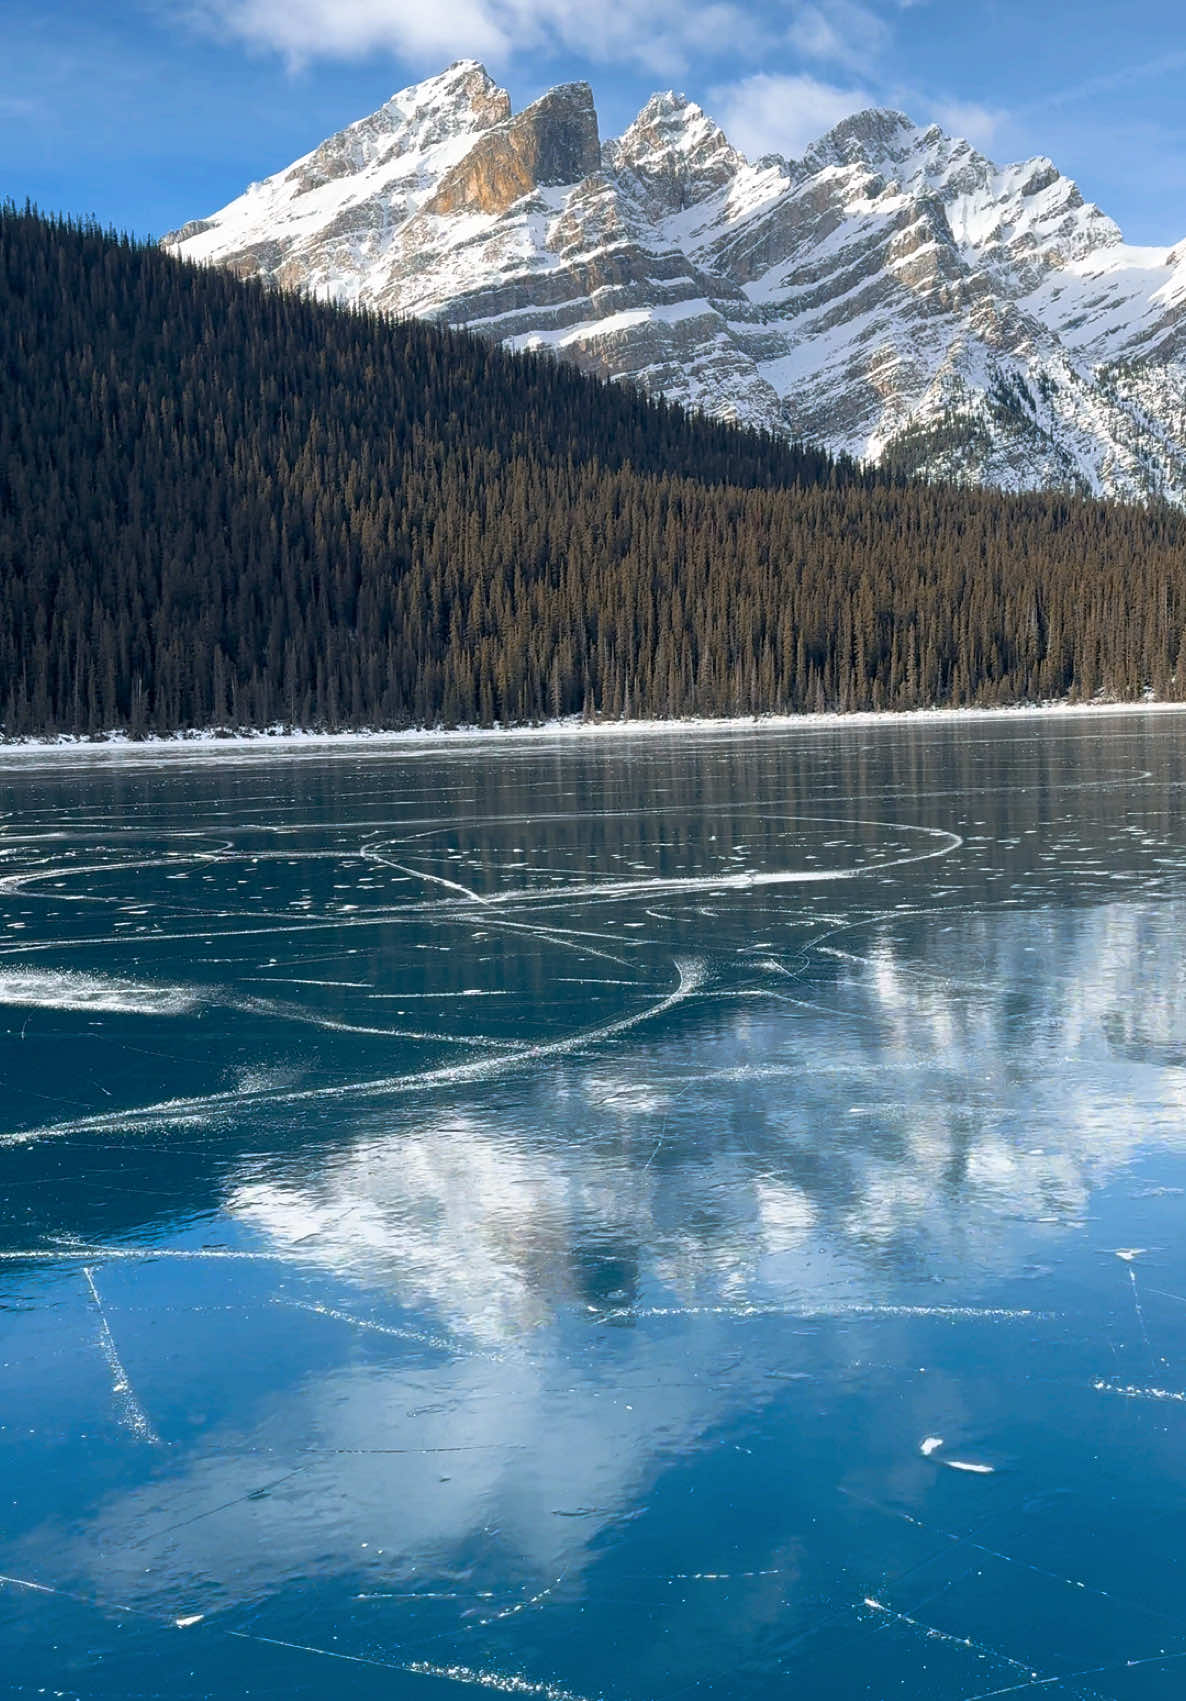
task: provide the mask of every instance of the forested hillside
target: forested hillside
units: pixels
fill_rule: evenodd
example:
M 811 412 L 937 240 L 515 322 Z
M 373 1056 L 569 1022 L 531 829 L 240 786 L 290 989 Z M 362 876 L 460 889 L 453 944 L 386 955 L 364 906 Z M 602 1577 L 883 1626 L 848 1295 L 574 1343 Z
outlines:
M 881 479 L 767 437 L 702 420 L 542 359 L 509 356 L 463 334 L 349 313 L 182 264 L 132 241 L 9 208 L 0 211 L 0 720 L 5 735 L 275 724 L 334 728 L 506 722 L 570 713 L 657 716 L 984 703 L 1090 694 L 1186 696 L 1186 517 L 1049 495 L 1018 498 Z

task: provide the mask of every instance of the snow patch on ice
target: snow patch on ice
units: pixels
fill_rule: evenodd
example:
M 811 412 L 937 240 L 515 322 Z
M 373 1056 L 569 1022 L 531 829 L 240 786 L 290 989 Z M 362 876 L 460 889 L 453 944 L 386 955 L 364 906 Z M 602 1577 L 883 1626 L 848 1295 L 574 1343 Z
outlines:
M 135 1013 L 153 1015 L 179 1015 L 191 1011 L 203 1001 L 201 993 L 195 988 L 177 985 L 159 985 L 75 971 L 28 969 L 17 966 L 0 969 L 0 1004 L 72 1010 Z

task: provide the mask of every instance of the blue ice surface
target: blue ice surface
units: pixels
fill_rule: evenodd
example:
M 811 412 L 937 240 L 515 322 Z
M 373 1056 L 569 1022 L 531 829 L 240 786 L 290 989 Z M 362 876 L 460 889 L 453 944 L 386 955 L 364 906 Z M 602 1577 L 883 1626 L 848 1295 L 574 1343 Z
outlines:
M 1153 1699 L 1186 1693 L 1186 853 L 1182 720 L 1104 716 L 396 747 L 0 755 L 8 802 L 0 836 L 0 1368 L 0 1691 L 84 1697 L 435 1696 L 483 1689 L 551 1701 L 1056 1695 Z

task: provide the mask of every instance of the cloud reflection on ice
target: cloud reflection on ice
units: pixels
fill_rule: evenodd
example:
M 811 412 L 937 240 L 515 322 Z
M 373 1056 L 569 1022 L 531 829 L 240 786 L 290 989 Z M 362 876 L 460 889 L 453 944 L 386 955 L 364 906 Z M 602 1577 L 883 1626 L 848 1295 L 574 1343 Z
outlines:
M 906 917 L 817 950 L 810 998 L 830 1013 L 773 998 L 704 1007 L 676 1033 L 630 1048 L 629 1069 L 597 1057 L 488 1094 L 484 1105 L 403 1118 L 364 1113 L 349 1138 L 307 1164 L 299 1153 L 229 1187 L 228 1209 L 274 1243 L 484 1341 L 509 1340 L 544 1323 L 563 1305 L 622 1306 L 663 1295 L 693 1302 L 752 1295 L 798 1307 L 891 1301 L 901 1281 L 945 1281 L 968 1266 L 1005 1276 L 1032 1257 L 1035 1246 L 1082 1222 L 1092 1191 L 1150 1146 L 1186 1147 L 1186 1068 L 1176 1061 L 1186 1022 L 1186 989 L 1178 962 L 1186 915 L 1178 904 L 1149 909 L 1122 904 L 1040 916 Z

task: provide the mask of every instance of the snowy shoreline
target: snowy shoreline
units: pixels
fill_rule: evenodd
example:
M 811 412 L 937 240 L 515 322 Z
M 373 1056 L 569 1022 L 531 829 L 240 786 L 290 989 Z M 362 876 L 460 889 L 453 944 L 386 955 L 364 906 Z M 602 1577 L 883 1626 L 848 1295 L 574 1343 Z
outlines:
M 0 761 L 9 757 L 34 759 L 108 754 L 131 755 L 192 754 L 201 756 L 269 751 L 387 747 L 428 752 L 448 746 L 558 740 L 577 742 L 636 737 L 827 731 L 892 726 L 910 727 L 1033 719 L 1078 719 L 1186 713 L 1186 702 L 1149 701 L 1132 703 L 1062 702 L 986 707 L 929 708 L 919 710 L 836 712 L 730 717 L 692 717 L 668 720 L 586 721 L 576 717 L 521 726 L 327 732 L 273 728 L 250 731 L 194 730 L 135 739 L 120 731 L 91 738 L 75 735 L 0 741 Z

